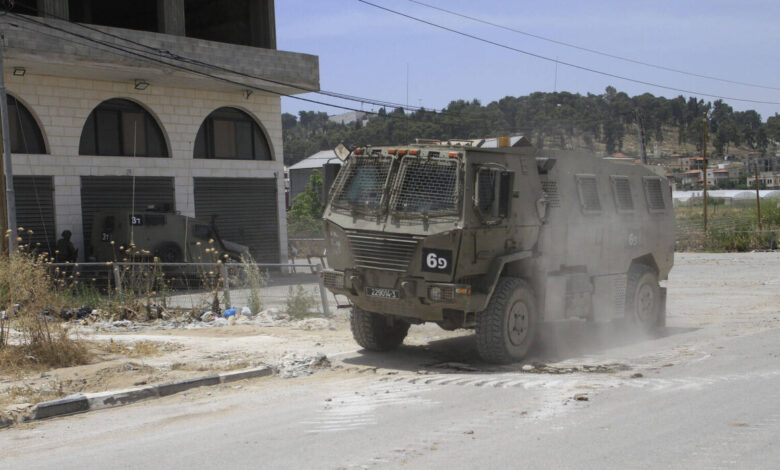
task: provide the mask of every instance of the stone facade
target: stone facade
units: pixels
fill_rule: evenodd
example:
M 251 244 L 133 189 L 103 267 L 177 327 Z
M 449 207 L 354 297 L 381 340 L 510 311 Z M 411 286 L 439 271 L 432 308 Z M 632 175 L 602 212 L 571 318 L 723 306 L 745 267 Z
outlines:
M 135 89 L 133 84 L 27 74 L 21 77 L 6 73 L 7 92 L 20 101 L 31 112 L 41 128 L 49 155 L 13 155 L 13 170 L 15 175 L 37 175 L 54 176 L 57 234 L 66 228 L 73 232 L 73 242 L 80 247 L 83 241 L 81 214 L 80 176 L 171 176 L 175 178 L 176 209 L 183 214 L 194 216 L 193 177 L 237 177 L 276 178 L 280 201 L 284 202 L 281 114 L 279 96 L 254 94 L 245 99 L 242 93 L 219 92 L 161 86 L 151 86 L 142 92 Z M 171 158 L 143 158 L 79 155 L 79 142 L 84 124 L 91 111 L 102 102 L 112 98 L 124 98 L 138 103 L 153 115 L 163 131 Z M 209 113 L 222 106 L 239 108 L 252 116 L 265 132 L 276 160 L 270 161 L 193 159 L 193 151 L 195 138 L 199 128 Z M 280 239 L 286 240 L 284 203 L 279 205 Z M 280 247 L 282 258 L 286 258 L 286 243 Z

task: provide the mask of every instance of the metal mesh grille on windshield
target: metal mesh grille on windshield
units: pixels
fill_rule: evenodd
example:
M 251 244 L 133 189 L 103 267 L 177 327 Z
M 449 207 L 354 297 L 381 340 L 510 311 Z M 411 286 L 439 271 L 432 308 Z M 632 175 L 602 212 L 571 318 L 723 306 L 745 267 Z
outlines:
M 424 160 L 412 157 L 407 157 L 403 160 L 400 172 L 400 188 L 393 196 L 390 202 L 390 209 L 397 213 L 414 213 L 441 214 L 458 212 L 457 160 Z
M 335 185 L 336 189 L 332 202 L 332 206 L 351 209 L 369 211 L 376 211 L 382 208 L 384 188 L 392 162 L 390 158 L 359 156 L 352 156 L 348 165 L 339 172 L 338 180 Z

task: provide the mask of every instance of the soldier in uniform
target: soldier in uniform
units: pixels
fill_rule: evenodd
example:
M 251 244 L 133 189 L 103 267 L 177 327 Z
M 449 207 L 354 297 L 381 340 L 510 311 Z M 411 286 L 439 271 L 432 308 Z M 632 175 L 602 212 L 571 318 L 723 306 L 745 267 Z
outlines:
M 55 251 L 55 262 L 73 262 L 77 261 L 78 251 L 70 240 L 72 235 L 71 230 L 64 230 L 61 235 L 62 238 L 56 242 Z

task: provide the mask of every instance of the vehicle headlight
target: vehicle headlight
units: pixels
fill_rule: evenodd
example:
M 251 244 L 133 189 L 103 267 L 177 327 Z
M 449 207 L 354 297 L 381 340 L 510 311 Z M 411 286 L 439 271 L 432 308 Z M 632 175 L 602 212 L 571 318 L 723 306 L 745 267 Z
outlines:
M 442 299 L 442 290 L 439 286 L 434 286 L 429 289 L 429 296 L 430 300 L 435 301 L 441 301 Z

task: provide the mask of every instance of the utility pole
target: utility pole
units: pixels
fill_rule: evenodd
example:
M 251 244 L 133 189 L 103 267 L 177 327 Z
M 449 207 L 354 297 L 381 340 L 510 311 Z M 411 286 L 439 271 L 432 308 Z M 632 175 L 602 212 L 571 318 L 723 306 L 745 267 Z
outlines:
M 757 160 L 754 167 L 755 173 L 755 179 L 756 201 L 758 229 L 759 233 L 762 229 L 761 216 L 760 202 L 759 183 L 759 178 L 758 163 Z
M 0 197 L 4 212 L 0 226 L 3 239 L 3 252 L 10 254 L 14 252 L 17 246 L 15 194 L 13 184 L 13 177 L 11 155 L 11 149 L 7 99 L 4 76 L 3 55 L 3 45 L 0 43 L 0 148 L 2 152 L 2 164 L 0 165 L 4 178 L 2 179 L 3 191 L 0 191 Z M 0 31 L 0 41 L 5 37 Z M 6 244 L 5 234 L 8 235 Z
M 707 205 L 707 153 L 706 155 L 707 147 L 707 123 L 706 112 L 703 117 L 703 159 L 702 163 L 703 173 L 703 210 L 704 232 L 705 238 L 707 235 L 708 220 Z
M 646 147 L 645 133 L 643 121 L 640 109 L 636 107 L 635 112 L 637 124 L 638 135 L 640 151 L 640 156 L 642 164 L 646 165 L 648 164 L 647 160 Z

